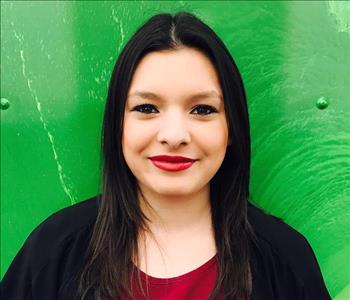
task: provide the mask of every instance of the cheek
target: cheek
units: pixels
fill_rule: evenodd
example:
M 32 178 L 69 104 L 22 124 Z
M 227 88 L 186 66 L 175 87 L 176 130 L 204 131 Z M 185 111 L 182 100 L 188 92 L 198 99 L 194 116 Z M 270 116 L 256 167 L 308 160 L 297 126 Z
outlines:
M 221 122 L 214 123 L 209 126 L 203 130 L 203 133 L 201 139 L 201 145 L 208 155 L 212 155 L 215 154 L 216 156 L 220 156 L 220 154 L 224 154 L 226 151 L 226 149 L 228 141 L 228 132 L 227 127 L 225 122 L 219 121 Z
M 131 120 L 128 118 L 126 118 L 124 123 L 123 134 L 122 144 L 124 153 L 126 153 L 129 151 L 136 152 L 141 151 L 149 145 L 152 133 L 152 131 L 148 129 L 145 125 L 140 123 L 135 120 Z

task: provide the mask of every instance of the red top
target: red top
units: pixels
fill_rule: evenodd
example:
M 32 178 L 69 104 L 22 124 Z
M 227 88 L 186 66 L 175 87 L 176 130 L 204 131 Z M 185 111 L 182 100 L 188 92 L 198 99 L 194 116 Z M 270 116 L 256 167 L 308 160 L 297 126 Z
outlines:
M 205 263 L 197 268 L 189 272 L 179 276 L 170 278 L 158 278 L 148 275 L 140 270 L 141 281 L 147 296 L 147 291 L 146 278 L 148 277 L 149 300 L 161 300 L 198 299 L 208 299 L 208 298 L 214 287 L 217 274 L 216 255 Z M 137 271 L 135 274 L 133 283 L 134 295 L 136 300 L 144 300 L 139 289 L 134 288 L 139 286 L 137 284 Z M 222 300 L 223 296 L 216 298 Z

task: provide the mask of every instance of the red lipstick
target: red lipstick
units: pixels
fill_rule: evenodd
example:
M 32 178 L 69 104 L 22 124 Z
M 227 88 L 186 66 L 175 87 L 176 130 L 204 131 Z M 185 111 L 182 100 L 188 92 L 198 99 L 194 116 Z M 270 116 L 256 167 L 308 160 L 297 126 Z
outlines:
M 149 157 L 154 165 L 160 169 L 172 172 L 180 171 L 188 168 L 192 166 L 196 160 L 197 159 L 193 159 L 181 156 L 174 156 L 161 155 L 157 156 Z

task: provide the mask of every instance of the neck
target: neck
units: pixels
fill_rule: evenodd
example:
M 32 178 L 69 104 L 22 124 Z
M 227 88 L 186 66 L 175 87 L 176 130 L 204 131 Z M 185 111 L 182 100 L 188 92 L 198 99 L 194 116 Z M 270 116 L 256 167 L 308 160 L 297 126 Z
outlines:
M 204 228 L 211 231 L 211 215 L 209 191 L 209 186 L 207 186 L 194 194 L 186 195 L 162 195 L 153 193 L 149 191 L 142 190 L 144 198 L 140 196 L 140 205 L 143 212 L 150 221 L 149 223 L 147 220 L 147 225 L 152 232 L 165 232 L 168 234 L 179 234 L 199 230 L 203 231 Z
M 146 221 L 147 229 L 139 231 L 137 256 L 137 264 L 159 256 L 159 252 L 162 257 L 168 257 L 177 258 L 184 255 L 184 248 L 188 247 L 187 251 L 187 255 L 201 255 L 207 258 L 213 256 L 216 251 L 216 247 L 211 215 L 209 191 L 209 186 L 193 194 L 179 195 L 162 195 L 151 193 L 148 189 L 144 189 L 140 186 L 144 198 L 140 196 L 140 207 L 145 215 L 150 221 Z

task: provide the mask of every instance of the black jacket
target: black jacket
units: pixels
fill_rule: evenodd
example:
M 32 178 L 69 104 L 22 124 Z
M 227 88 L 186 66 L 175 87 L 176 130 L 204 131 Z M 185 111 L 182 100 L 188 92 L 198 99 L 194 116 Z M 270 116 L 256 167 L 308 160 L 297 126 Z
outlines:
M 97 196 L 64 209 L 49 217 L 34 230 L 27 239 L 10 266 L 1 283 L 1 295 L 3 300 L 51 300 L 58 299 L 67 300 L 74 299 L 73 295 L 77 288 L 77 274 L 83 262 L 83 259 L 97 214 L 98 207 Z M 258 237 L 259 241 L 258 247 L 254 247 L 251 264 L 253 281 L 253 292 L 251 300 L 327 300 L 331 299 L 324 282 L 314 252 L 305 237 L 281 220 L 266 213 L 249 203 L 248 210 L 248 218 Z

